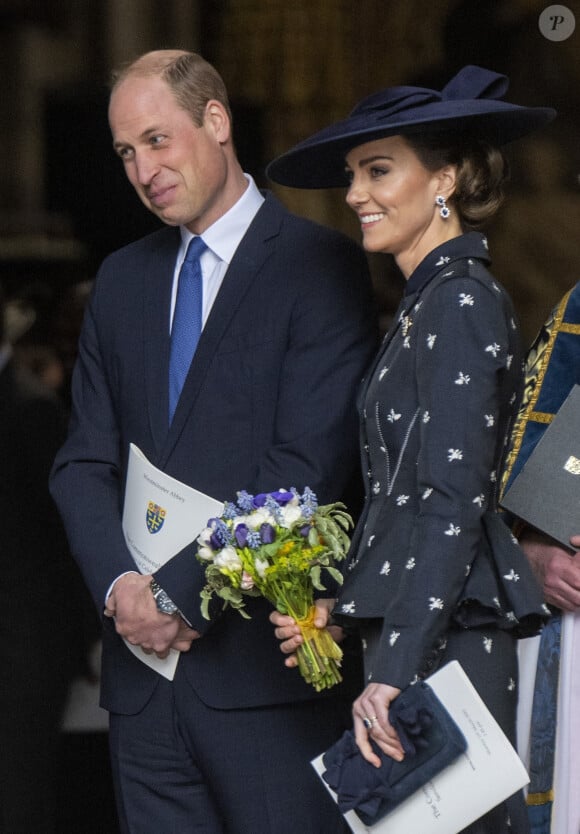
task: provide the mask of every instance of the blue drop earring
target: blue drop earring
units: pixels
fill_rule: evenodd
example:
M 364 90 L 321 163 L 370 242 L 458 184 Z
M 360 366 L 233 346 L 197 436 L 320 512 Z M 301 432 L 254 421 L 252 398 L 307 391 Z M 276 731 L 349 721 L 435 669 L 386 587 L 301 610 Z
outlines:
M 435 197 L 435 202 L 439 209 L 440 216 L 445 220 L 450 216 L 450 210 L 447 206 L 445 196 L 439 195 Z

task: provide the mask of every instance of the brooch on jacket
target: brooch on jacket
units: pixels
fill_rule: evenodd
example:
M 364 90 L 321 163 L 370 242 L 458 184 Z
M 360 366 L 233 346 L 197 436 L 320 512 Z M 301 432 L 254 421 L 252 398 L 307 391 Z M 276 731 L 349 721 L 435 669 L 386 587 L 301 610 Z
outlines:
M 406 338 L 413 323 L 412 319 L 409 315 L 405 315 L 401 317 L 401 325 L 402 335 Z

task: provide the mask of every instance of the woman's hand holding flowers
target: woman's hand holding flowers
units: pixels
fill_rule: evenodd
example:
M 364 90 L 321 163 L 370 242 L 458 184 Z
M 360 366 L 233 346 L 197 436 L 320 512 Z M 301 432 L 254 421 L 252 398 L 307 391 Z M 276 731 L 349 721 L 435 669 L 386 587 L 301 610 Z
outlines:
M 282 653 L 288 655 L 284 664 L 289 668 L 295 668 L 298 664 L 298 659 L 296 655 L 296 650 L 304 641 L 302 631 L 293 618 L 276 610 L 270 616 L 270 620 L 275 627 L 275 637 L 281 641 L 280 648 Z M 315 601 L 314 627 L 321 629 L 326 628 L 335 642 L 340 643 L 344 637 L 344 632 L 340 626 L 328 625 L 331 612 L 335 604 L 335 598 L 322 598 Z

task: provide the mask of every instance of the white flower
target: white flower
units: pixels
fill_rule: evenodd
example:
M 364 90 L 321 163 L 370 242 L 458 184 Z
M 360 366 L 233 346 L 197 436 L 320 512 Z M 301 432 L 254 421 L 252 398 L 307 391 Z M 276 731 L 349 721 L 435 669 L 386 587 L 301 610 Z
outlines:
M 484 417 L 486 427 L 493 427 L 495 424 L 495 416 L 492 414 L 485 414 Z
M 205 546 L 210 544 L 212 533 L 213 535 L 213 529 L 209 527 L 205 527 L 200 533 L 197 539 L 198 545 Z
M 372 488 L 374 494 L 379 494 L 380 490 L 380 481 L 379 483 L 378 481 L 374 483 Z
M 403 348 L 408 349 L 410 349 L 410 337 L 408 336 L 406 336 L 403 341 Z
M 426 424 L 430 421 L 430 414 L 428 410 L 426 410 L 423 415 L 422 420 L 423 423 Z
M 445 535 L 450 536 L 457 536 L 461 533 L 461 528 L 458 526 L 454 525 L 450 523 L 448 528 L 444 533 Z
M 485 501 L 485 497 L 484 494 L 481 494 L 477 496 L 472 500 L 472 503 L 476 504 L 481 507 L 482 507 Z
M 408 501 L 410 496 L 406 495 L 401 495 L 397 496 L 396 501 L 397 506 L 401 506 L 405 505 Z
M 400 632 L 392 631 L 390 635 L 389 636 L 389 644 L 392 648 L 393 647 L 400 635 Z
M 347 614 L 351 614 L 355 613 L 356 609 L 356 606 L 354 601 L 350 601 L 352 602 L 342 604 L 341 609 L 342 613 Z
M 299 506 L 294 506 L 290 503 L 281 508 L 280 517 L 280 527 L 289 528 L 297 521 L 301 518 L 302 514 L 301 510 Z
M 458 376 L 454 383 L 457 385 L 468 385 L 470 381 L 470 375 L 460 371 Z
M 513 355 L 509 354 L 508 355 L 506 359 L 506 368 L 509 370 L 511 366 L 513 359 Z
M 416 566 L 416 562 L 414 557 L 410 557 L 412 558 L 409 558 L 405 566 L 406 570 L 412 570 Z
M 508 691 L 515 691 L 516 687 L 516 684 L 514 679 L 510 677 L 508 683 Z
M 271 513 L 265 507 L 260 507 L 249 514 L 236 519 L 236 524 L 245 523 L 249 529 L 254 530 L 258 529 L 262 524 L 267 523 L 275 527 L 276 521 Z
M 462 450 L 458 449 L 448 449 L 448 461 L 451 462 L 455 460 L 463 460 L 463 454 Z
M 207 561 L 211 561 L 214 557 L 214 552 L 212 548 L 204 545 L 198 546 L 197 554 L 201 559 Z
M 401 414 L 400 413 L 396 413 L 393 408 L 391 408 L 387 417 L 387 420 L 392 423 L 399 420 L 401 418 Z
M 385 561 L 381 569 L 380 574 L 383 575 L 389 575 L 391 570 L 391 565 L 389 560 Z
M 427 339 L 427 345 L 430 350 L 432 350 L 434 346 L 437 336 L 436 334 L 428 334 Z
M 464 293 L 460 293 L 459 298 L 459 303 L 461 307 L 466 306 L 474 306 L 474 297 L 470 294 Z
M 492 649 L 493 645 L 493 639 L 488 637 L 484 637 L 483 642 L 484 648 L 487 653 L 491 654 Z
M 232 571 L 242 571 L 242 563 L 234 547 L 226 546 L 219 551 L 215 558 L 214 562 L 216 566 Z
M 425 500 L 430 497 L 433 492 L 433 488 L 430 487 L 425 489 L 422 495 L 422 499 Z
M 489 345 L 485 348 L 485 352 L 489 352 L 490 353 L 496 358 L 500 350 L 501 349 L 499 344 L 495 343 Z
M 263 579 L 265 575 L 266 569 L 268 568 L 269 564 L 267 560 L 260 559 L 258 556 L 254 560 L 254 564 L 257 574 Z
M 431 597 L 429 599 L 429 609 L 432 611 L 436 609 L 443 610 L 444 606 L 443 600 L 439 598 Z
M 438 266 L 442 266 L 448 263 L 451 257 L 447 256 L 441 256 L 439 260 L 437 261 L 435 265 Z

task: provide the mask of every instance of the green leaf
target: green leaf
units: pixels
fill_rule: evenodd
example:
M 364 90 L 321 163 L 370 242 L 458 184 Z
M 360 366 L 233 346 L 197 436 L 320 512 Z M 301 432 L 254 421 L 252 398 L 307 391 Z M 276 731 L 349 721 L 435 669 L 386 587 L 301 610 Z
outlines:
M 322 591 L 326 590 L 325 586 L 321 583 L 321 570 L 320 566 L 316 565 L 311 568 L 310 573 L 312 584 L 316 589 Z

